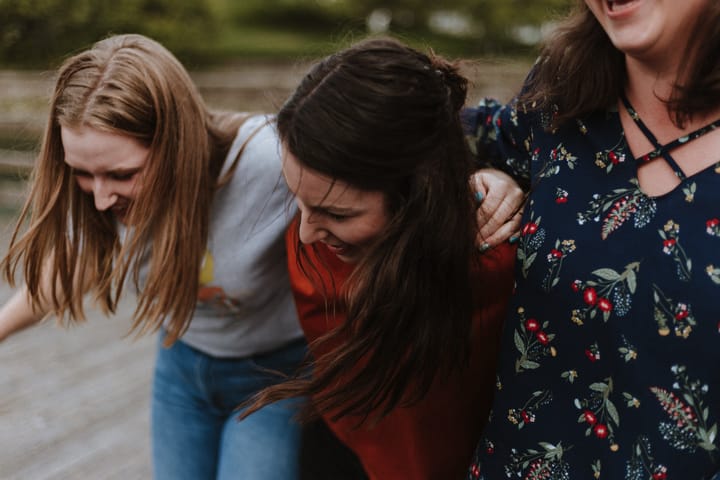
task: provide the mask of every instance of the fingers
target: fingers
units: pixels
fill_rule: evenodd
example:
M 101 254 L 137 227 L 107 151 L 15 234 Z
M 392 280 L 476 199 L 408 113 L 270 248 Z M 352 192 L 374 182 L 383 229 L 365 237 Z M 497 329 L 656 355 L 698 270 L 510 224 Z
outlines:
M 477 218 L 480 235 L 484 238 L 489 238 L 499 229 L 505 224 L 509 222 L 517 222 L 519 226 L 519 219 L 515 218 L 517 213 L 521 211 L 525 198 L 521 191 L 519 195 L 507 195 L 498 201 L 494 201 L 493 195 L 489 194 L 487 199 L 480 206 L 477 211 Z
M 483 251 L 510 239 L 514 234 L 519 232 L 523 206 L 526 198 L 525 193 L 510 176 L 496 169 L 482 169 L 474 173 L 471 179 L 478 203 L 476 218 L 478 227 L 477 244 L 479 249 Z
M 522 211 L 518 211 L 518 212 L 492 232 L 484 235 L 482 231 L 478 231 L 476 242 L 479 250 L 483 251 L 496 246 L 504 242 L 515 243 L 520 237 L 520 228 L 522 215 Z

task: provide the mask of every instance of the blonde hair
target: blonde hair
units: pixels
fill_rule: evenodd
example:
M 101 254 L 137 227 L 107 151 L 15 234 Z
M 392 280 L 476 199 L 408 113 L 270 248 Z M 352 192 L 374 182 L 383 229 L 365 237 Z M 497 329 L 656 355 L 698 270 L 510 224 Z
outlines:
M 158 43 L 141 35 L 130 34 L 109 37 L 65 61 L 59 70 L 40 153 L 32 176 L 31 189 L 13 234 L 7 256 L 2 261 L 3 274 L 12 286 L 17 268 L 21 264 L 34 309 L 39 312 L 44 302 L 61 322 L 67 314 L 70 321 L 84 320 L 83 297 L 87 285 L 104 312 L 114 312 L 128 276 L 138 285 L 140 265 L 146 260 L 149 266 L 145 285 L 139 293 L 131 330 L 139 334 L 157 330 L 167 316 L 167 344 L 172 343 L 186 330 L 194 310 L 199 282 L 199 272 L 208 236 L 210 207 L 222 164 L 240 125 L 247 116 L 230 113 L 210 113 L 185 68 L 168 50 Z M 87 127 L 136 139 L 149 149 L 137 196 L 128 215 L 128 237 L 121 242 L 111 213 L 96 211 L 92 197 L 79 189 L 69 166 L 65 164 L 60 132 L 62 127 Z M 41 282 L 49 279 L 48 298 L 42 298 Z M 27 230 L 20 236 L 21 227 L 27 223 Z

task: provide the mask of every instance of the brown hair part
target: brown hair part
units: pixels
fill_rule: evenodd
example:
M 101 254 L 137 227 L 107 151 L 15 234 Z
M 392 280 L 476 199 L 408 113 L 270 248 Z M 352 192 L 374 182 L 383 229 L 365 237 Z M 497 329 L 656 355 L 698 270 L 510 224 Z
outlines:
M 207 243 L 211 202 L 222 163 L 245 116 L 229 113 L 213 113 L 208 110 L 186 70 L 174 56 L 160 44 L 144 36 L 129 34 L 110 37 L 67 59 L 59 69 L 41 149 L 32 176 L 31 189 L 12 237 L 8 254 L 2 261 L 3 275 L 12 284 L 20 264 L 35 310 L 45 301 L 60 320 L 68 313 L 71 321 L 84 319 L 82 296 L 88 288 L 105 312 L 114 312 L 128 275 L 137 286 L 140 267 L 145 261 L 149 266 L 145 284 L 139 294 L 131 331 L 139 334 L 157 330 L 168 316 L 166 345 L 172 343 L 186 330 L 195 307 L 201 263 Z M 80 191 L 66 162 L 60 132 L 62 127 L 87 127 L 136 139 L 149 149 L 147 161 L 141 172 L 140 190 L 128 213 L 127 237 L 121 243 L 112 214 L 95 210 L 92 195 Z M 48 299 L 41 299 L 40 281 L 46 274 L 52 285 Z

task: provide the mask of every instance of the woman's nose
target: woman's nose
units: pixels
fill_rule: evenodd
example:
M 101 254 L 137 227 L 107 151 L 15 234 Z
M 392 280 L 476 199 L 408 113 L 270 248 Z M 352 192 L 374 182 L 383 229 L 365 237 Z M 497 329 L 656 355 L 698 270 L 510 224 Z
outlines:
M 310 244 L 320 240 L 325 236 L 326 232 L 319 221 L 313 220 L 311 215 L 301 211 L 300 216 L 299 237 L 301 242 L 305 244 Z
M 93 185 L 93 195 L 95 206 L 98 211 L 104 211 L 112 207 L 116 202 L 118 197 L 109 184 L 103 179 L 95 178 Z

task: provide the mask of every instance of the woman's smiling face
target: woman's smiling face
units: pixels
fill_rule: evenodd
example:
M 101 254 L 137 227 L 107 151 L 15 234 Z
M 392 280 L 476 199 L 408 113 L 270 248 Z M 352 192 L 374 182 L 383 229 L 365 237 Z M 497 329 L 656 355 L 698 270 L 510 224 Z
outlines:
M 61 127 L 61 134 L 65 162 L 72 170 L 80 190 L 93 196 L 95 208 L 100 211 L 111 210 L 119 221 L 124 222 L 130 205 L 138 193 L 141 172 L 147 161 L 150 150 L 132 137 L 102 131 L 89 127 L 72 128 L 68 127 Z
M 674 58 L 681 55 L 693 32 L 693 25 L 709 6 L 709 0 L 585 0 L 585 2 L 603 28 L 615 47 L 627 55 L 644 61 L 667 62 L 667 56 Z
M 290 189 L 294 193 L 300 214 L 299 238 L 305 245 L 319 241 L 327 245 L 330 251 L 343 261 L 349 263 L 355 263 L 361 259 L 366 247 L 381 233 L 388 223 L 388 216 L 384 194 L 380 192 L 370 192 L 357 189 L 344 182 L 334 180 L 302 166 L 294 155 L 284 149 L 283 164 L 283 173 Z

